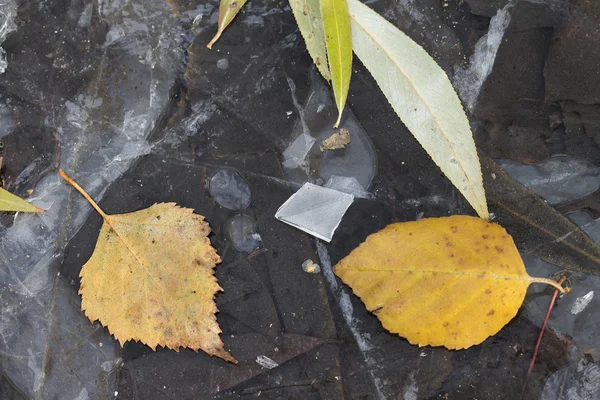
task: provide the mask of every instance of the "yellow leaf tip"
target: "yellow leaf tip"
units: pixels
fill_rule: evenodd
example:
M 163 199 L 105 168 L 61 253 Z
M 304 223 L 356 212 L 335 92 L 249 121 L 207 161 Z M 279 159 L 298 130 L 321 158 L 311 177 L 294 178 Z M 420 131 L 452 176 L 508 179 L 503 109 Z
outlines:
M 220 37 L 222 32 L 219 30 L 207 45 L 207 48 L 212 50 L 212 47 Z

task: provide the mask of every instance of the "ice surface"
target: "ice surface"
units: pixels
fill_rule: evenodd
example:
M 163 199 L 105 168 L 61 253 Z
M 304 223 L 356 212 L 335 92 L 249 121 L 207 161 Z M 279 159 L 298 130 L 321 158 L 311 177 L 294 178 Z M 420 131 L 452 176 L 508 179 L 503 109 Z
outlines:
M 278 219 L 323 240 L 330 242 L 344 214 L 353 201 L 353 196 L 339 191 L 321 187 L 310 183 L 306 183 L 279 208 L 275 216 Z
M 597 364 L 600 360 L 600 300 L 595 294 L 600 286 L 600 277 L 579 273 L 569 272 L 569 278 L 572 284 L 571 293 L 559 299 L 549 319 L 548 327 L 560 336 L 567 337 L 576 347 L 575 364 L 558 371 L 549 378 L 543 392 L 542 399 L 560 398 L 578 400 L 588 400 L 600 398 L 600 368 Z M 529 187 L 552 204 L 558 204 L 578 199 L 598 189 L 600 182 L 600 170 L 595 163 L 570 157 L 561 155 L 552 157 L 537 165 L 526 165 L 510 160 L 499 160 L 499 164 L 514 178 Z M 541 285 L 532 285 L 523 309 L 523 315 L 535 324 L 540 327 L 547 311 L 549 297 L 547 289 Z M 600 220 L 593 220 L 587 213 L 580 212 L 568 216 L 574 222 L 596 242 L 600 244 Z M 546 277 L 562 270 L 560 266 L 552 265 L 530 255 L 523 256 L 529 275 Z M 582 353 L 593 359 L 596 363 L 590 363 Z M 595 376 L 599 378 L 597 383 L 592 382 Z
M 307 163 L 306 159 L 308 154 L 316 141 L 314 137 L 303 133 L 296 138 L 283 152 L 283 166 L 290 169 L 299 168 L 305 169 Z
M 116 375 L 101 368 L 104 363 L 117 358 L 118 346 L 102 327 L 90 323 L 80 310 L 80 300 L 73 283 L 56 274 L 67 243 L 83 225 L 93 210 L 85 200 L 66 185 L 53 168 L 38 178 L 34 188 L 35 203 L 49 211 L 41 214 L 19 215 L 12 226 L 6 228 L 0 242 L 0 363 L 3 372 L 26 398 L 110 398 L 114 392 Z M 181 28 L 165 3 L 147 3 L 143 8 L 128 1 L 112 2 L 100 2 L 99 13 L 92 13 L 91 24 L 110 25 L 118 34 L 108 34 L 103 49 L 92 62 L 101 65 L 87 84 L 81 86 L 77 95 L 69 99 L 53 98 L 52 118 L 47 120 L 57 135 L 56 165 L 66 171 L 99 202 L 108 186 L 127 171 L 136 158 L 149 152 L 148 138 L 169 101 L 171 85 L 182 65 Z M 90 10 L 84 7 L 74 21 L 77 26 L 88 24 Z M 67 51 L 59 47 L 54 51 Z
M 600 398 L 600 364 L 583 359 L 577 363 L 561 369 L 549 377 L 545 385 L 541 396 L 541 400 L 553 400 L 557 399 L 568 400 L 596 400 Z
M 278 366 L 279 364 L 275 361 L 268 357 L 264 355 L 258 355 L 256 359 L 256 363 L 257 363 L 263 367 L 268 369 L 272 369 Z
M 17 29 L 15 22 L 15 18 L 17 15 L 17 2 L 10 0 L 0 0 L 0 45 L 1 45 L 11 32 Z M 1 46 L 0 49 L 0 74 L 5 73 L 7 66 L 7 57 L 6 52 Z
M 335 132 L 332 127 L 337 117 L 337 108 L 331 97 L 330 88 L 323 83 L 315 68 L 312 68 L 310 75 L 311 79 L 311 89 L 306 99 L 304 107 L 300 107 L 294 97 L 294 102 L 300 114 L 300 118 L 291 135 L 291 144 L 283 153 L 285 172 L 289 179 L 297 183 L 312 182 L 319 180 L 327 181 L 333 176 L 354 178 L 364 188 L 368 188 L 377 171 L 377 158 L 371 140 L 350 110 L 346 108 L 340 126 L 350 132 L 350 143 L 342 149 L 331 151 L 321 152 L 318 146 L 314 146 L 315 141 L 321 143 Z
M 353 177 L 347 177 L 332 175 L 329 179 L 325 184 L 324 187 L 340 191 L 351 195 L 358 198 L 372 198 L 373 196 L 363 188 L 357 180 Z
M 237 171 L 231 168 L 223 168 L 216 171 L 210 180 L 209 191 L 211 195 L 219 205 L 230 210 L 239 211 L 245 209 L 250 205 L 252 196 L 250 185 Z
M 458 67 L 453 79 L 453 84 L 461 98 L 470 111 L 474 108 L 482 86 L 492 70 L 498 50 L 505 32 L 510 23 L 511 17 L 508 10 L 513 7 L 510 1 L 505 7 L 498 11 L 496 15 L 491 19 L 488 31 L 476 44 L 474 52 L 469 61 L 469 66 L 465 69 Z
M 527 165 L 511 160 L 498 160 L 498 164 L 512 177 L 532 190 L 552 204 L 561 204 L 578 199 L 594 192 L 600 187 L 600 167 L 593 162 L 564 155 L 559 155 L 548 158 L 538 165 Z
M 260 235 L 258 234 L 256 221 L 248 215 L 237 215 L 230 219 L 226 227 L 227 234 L 237 251 L 242 252 L 250 253 L 260 247 L 261 241 Z

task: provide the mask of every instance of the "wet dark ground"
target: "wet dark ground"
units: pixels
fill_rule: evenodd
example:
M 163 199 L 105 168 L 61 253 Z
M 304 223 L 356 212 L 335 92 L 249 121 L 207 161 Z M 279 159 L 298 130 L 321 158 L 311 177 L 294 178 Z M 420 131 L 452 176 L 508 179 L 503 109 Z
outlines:
M 286 167 L 285 152 L 301 130 L 300 109 L 313 136 L 321 135 L 332 115 L 326 88 L 315 74 L 289 7 L 283 2 L 251 1 L 211 52 L 204 47 L 216 29 L 216 2 L 55 1 L 42 3 L 24 0 L 18 5 L 16 28 L 2 44 L 8 55 L 7 72 L 0 76 L 4 187 L 23 196 L 32 188 L 31 202 L 49 210 L 43 216 L 2 214 L 0 254 L 0 399 L 191 399 L 248 397 L 315 399 L 518 399 L 550 294 L 541 287 L 532 288 L 519 315 L 501 331 L 478 346 L 462 351 L 416 347 L 385 331 L 348 288 L 331 275 L 331 267 L 372 233 L 395 221 L 474 212 L 398 120 L 366 70 L 356 58 L 345 123 L 353 126 L 353 152 L 361 158 L 326 159 L 311 152 L 306 170 Z M 477 93 L 469 113 L 482 161 L 490 210 L 515 239 L 531 274 L 546 276 L 564 268 L 570 272 L 574 293 L 558 301 L 525 394 L 526 399 L 600 399 L 599 264 L 600 218 L 600 97 L 599 6 L 592 2 L 518 2 L 506 8 L 506 1 L 409 1 L 371 1 L 370 5 L 429 50 L 463 93 Z M 175 352 L 129 342 L 121 349 L 101 326 L 90 324 L 80 311 L 78 272 L 93 250 L 102 219 L 56 176 L 58 167 L 65 169 L 110 213 L 128 212 L 170 200 L 204 215 L 214 231 L 210 239 L 224 261 L 215 270 L 224 292 L 217 296 L 224 346 L 240 361 L 238 366 L 186 350 Z M 357 177 L 373 196 L 354 200 L 329 245 L 274 219 L 275 212 L 305 180 L 322 183 L 333 172 Z M 216 201 L 209 179 L 225 167 L 234 169 L 251 190 L 251 203 Z M 468 69 L 489 29 L 488 43 L 496 34 L 500 44 L 491 72 L 483 84 L 462 80 L 459 71 Z M 232 219 L 252 217 L 254 240 L 232 235 Z M 521 163 L 536 164 L 560 154 L 560 165 L 530 172 Z M 324 272 L 310 275 L 300 267 L 306 259 L 318 260 Z M 577 301 L 593 290 L 597 295 L 582 312 L 573 312 Z M 505 30 L 492 29 L 504 14 L 511 16 Z M 502 159 L 502 166 L 531 190 L 506 175 L 493 159 Z M 319 103 L 330 107 L 322 114 L 313 111 Z M 250 193 L 237 187 L 232 192 L 243 197 Z M 265 368 L 264 356 L 275 363 Z M 510 170 L 507 159 L 517 161 Z

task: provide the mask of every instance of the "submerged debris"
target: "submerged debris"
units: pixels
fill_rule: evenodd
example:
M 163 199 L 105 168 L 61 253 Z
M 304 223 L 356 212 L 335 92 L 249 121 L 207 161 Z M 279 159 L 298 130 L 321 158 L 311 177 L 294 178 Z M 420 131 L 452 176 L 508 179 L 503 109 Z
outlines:
M 211 196 L 215 198 L 216 202 L 221 206 L 229 210 L 238 211 L 245 209 L 251 204 L 251 189 L 249 183 L 235 170 L 231 168 L 223 168 L 216 171 L 210 180 L 209 191 Z
M 322 144 L 320 147 L 321 152 L 328 150 L 335 150 L 344 148 L 348 144 L 350 143 L 350 134 L 348 130 L 344 128 L 340 128 L 339 132 L 333 134 L 322 142 Z
M 229 238 L 232 242 L 235 249 L 240 252 L 252 253 L 252 252 L 260 247 L 261 242 L 261 238 L 257 231 L 257 224 L 254 219 L 246 215 L 237 215 L 230 219 L 226 229 Z

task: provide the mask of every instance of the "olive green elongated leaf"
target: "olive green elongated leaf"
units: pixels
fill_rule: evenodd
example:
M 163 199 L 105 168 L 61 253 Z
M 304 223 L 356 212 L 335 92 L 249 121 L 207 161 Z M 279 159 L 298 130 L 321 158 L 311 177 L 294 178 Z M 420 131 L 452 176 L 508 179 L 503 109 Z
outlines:
M 32 212 L 41 212 L 46 211 L 35 206 L 30 203 L 7 191 L 1 188 L 0 189 L 0 211 L 9 211 Z
M 323 18 L 321 14 L 319 0 L 291 0 L 289 2 L 300 31 L 305 41 L 307 49 L 322 76 L 328 81 L 332 80 L 327 59 L 327 52 Z
M 352 38 L 350 24 L 350 20 L 346 0 L 320 0 L 324 26 L 328 59 L 332 82 L 333 90 L 339 113 L 338 118 L 333 128 L 338 128 L 341 118 L 343 109 L 345 105 L 349 88 L 352 69 Z
M 452 183 L 464 196 L 481 218 L 488 220 L 489 214 L 484 189 L 480 163 L 468 120 L 460 101 L 446 74 L 424 49 L 382 17 L 358 0 L 348 0 L 352 31 L 352 44 L 355 53 L 370 72 L 398 116 Z
M 223 32 L 236 16 L 239 11 L 243 6 L 247 0 L 221 0 L 220 3 L 219 9 L 218 26 L 218 30 L 212 40 L 208 43 L 207 47 L 212 50 L 212 45 L 218 40 Z

